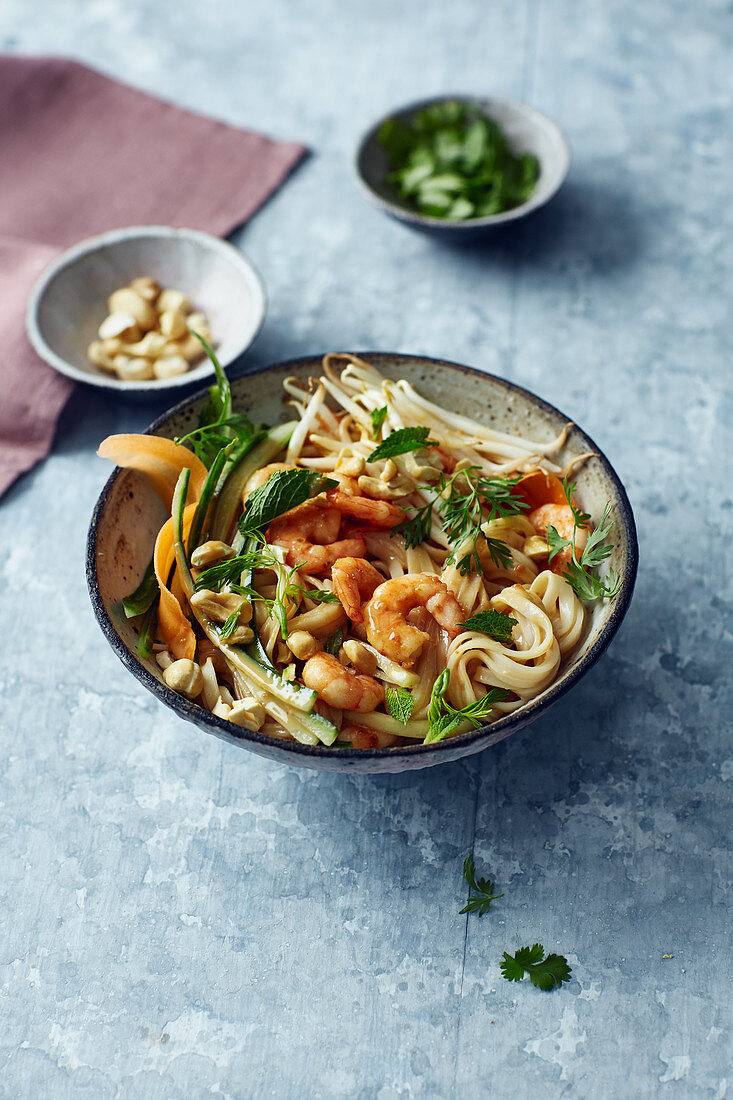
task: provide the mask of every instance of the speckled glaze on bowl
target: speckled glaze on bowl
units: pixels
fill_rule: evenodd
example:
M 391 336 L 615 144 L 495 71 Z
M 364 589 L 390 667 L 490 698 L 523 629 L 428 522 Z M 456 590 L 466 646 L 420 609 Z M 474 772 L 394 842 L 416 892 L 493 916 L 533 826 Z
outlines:
M 90 363 L 86 352 L 107 312 L 106 299 L 115 290 L 128 284 L 137 275 L 151 275 L 164 287 L 180 288 L 189 296 L 196 309 L 202 309 L 209 319 L 219 361 L 226 368 L 252 344 L 262 326 L 267 308 L 263 281 L 249 260 L 231 244 L 204 231 L 163 226 L 140 226 L 114 230 L 85 240 L 63 253 L 44 271 L 30 295 L 26 315 L 26 325 L 30 341 L 39 356 L 57 370 L 75 380 L 124 394 L 147 394 L 164 390 L 181 390 L 200 383 L 214 372 L 210 362 L 205 356 L 186 373 L 172 378 L 143 381 L 124 381 Z
M 157 531 L 167 514 L 143 474 L 115 469 L 104 486 L 92 516 L 87 545 L 87 578 L 94 611 L 108 642 L 133 675 L 164 704 L 203 730 L 276 761 L 325 770 L 375 773 L 414 770 L 456 760 L 492 746 L 539 717 L 583 676 L 610 643 L 628 608 L 636 577 L 638 553 L 634 517 L 623 486 L 607 459 L 581 430 L 573 425 L 561 457 L 563 462 L 572 456 L 591 451 L 597 454 L 577 472 L 578 491 L 584 509 L 599 517 L 607 500 L 613 501 L 616 545 L 610 564 L 622 577 L 622 588 L 615 600 L 594 606 L 585 638 L 549 689 L 514 714 L 482 728 L 434 745 L 417 744 L 388 749 L 360 750 L 311 747 L 272 738 L 234 726 L 173 692 L 163 683 L 161 671 L 153 660 L 143 661 L 136 654 L 137 635 L 118 607 L 120 599 L 135 588 L 150 558 Z M 569 418 L 530 392 L 494 376 L 447 361 L 389 353 L 359 353 L 387 377 L 408 379 L 430 400 L 504 430 L 514 430 L 541 439 L 554 439 Z M 234 407 L 270 424 L 287 419 L 282 402 L 282 380 L 291 374 L 303 378 L 319 373 L 321 357 L 310 357 L 277 364 L 233 381 Z M 183 402 L 152 424 L 148 431 L 172 438 L 185 432 L 196 419 L 207 394 L 203 392 Z
M 423 100 L 392 111 L 373 125 L 360 140 L 355 157 L 355 167 L 357 178 L 368 198 L 385 213 L 411 227 L 457 243 L 481 239 L 495 229 L 525 217 L 549 202 L 564 182 L 570 166 L 570 150 L 565 136 L 555 123 L 535 108 L 518 101 L 498 97 L 466 95 L 458 93 Z M 386 181 L 390 168 L 386 152 L 378 137 L 381 126 L 389 119 L 410 120 L 419 110 L 449 100 L 459 100 L 473 104 L 501 126 L 514 153 L 533 153 L 540 161 L 540 174 L 534 191 L 526 202 L 512 209 L 498 214 L 462 220 L 454 220 L 424 215 L 401 204 Z

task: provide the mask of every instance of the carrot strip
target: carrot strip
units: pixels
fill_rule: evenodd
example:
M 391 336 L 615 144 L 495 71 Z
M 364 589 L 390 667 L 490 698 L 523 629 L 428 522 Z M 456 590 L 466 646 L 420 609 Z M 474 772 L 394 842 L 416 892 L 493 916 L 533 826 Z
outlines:
M 156 576 L 160 589 L 160 599 L 158 613 L 158 621 L 160 633 L 168 648 L 176 659 L 186 658 L 192 661 L 195 656 L 196 642 L 193 630 L 181 607 L 179 601 L 167 587 L 166 582 L 175 558 L 173 531 L 173 519 L 169 518 L 161 528 L 156 539 L 153 562 Z M 184 538 L 188 534 L 196 509 L 196 504 L 190 504 L 185 508 L 183 520 Z
M 107 437 L 102 443 L 97 452 L 99 456 L 110 460 L 120 467 L 137 469 L 147 474 L 154 489 L 170 513 L 174 489 L 182 469 L 187 466 L 191 471 L 189 490 L 190 499 L 197 500 L 201 493 L 208 471 L 198 457 L 185 446 L 175 444 L 172 440 L 153 435 L 137 434 L 120 434 Z
M 520 479 L 513 489 L 514 494 L 520 496 L 529 506 L 533 510 L 544 504 L 567 504 L 563 484 L 556 476 L 542 469 L 535 469 Z

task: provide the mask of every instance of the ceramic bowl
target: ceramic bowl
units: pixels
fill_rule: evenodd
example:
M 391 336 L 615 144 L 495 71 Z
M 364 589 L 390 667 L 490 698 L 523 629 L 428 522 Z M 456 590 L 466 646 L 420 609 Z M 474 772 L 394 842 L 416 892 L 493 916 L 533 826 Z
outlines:
M 44 272 L 30 296 L 26 318 L 29 338 L 39 356 L 60 372 L 77 381 L 124 393 L 144 393 L 181 388 L 201 381 L 214 372 L 207 357 L 199 361 L 186 374 L 168 379 L 139 382 L 123 381 L 93 365 L 87 357 L 87 346 L 97 338 L 97 329 L 107 314 L 106 300 L 113 291 L 128 284 L 137 275 L 151 275 L 163 286 L 186 291 L 195 306 L 207 315 L 216 344 L 217 356 L 225 368 L 249 347 L 260 330 L 266 311 L 266 297 L 261 278 L 249 260 L 229 243 L 202 231 L 156 226 L 121 228 L 83 241 L 58 257 Z
M 303 746 L 244 730 L 218 718 L 169 689 L 162 681 L 161 671 L 153 660 L 143 661 L 136 654 L 137 632 L 118 608 L 119 601 L 136 587 L 150 558 L 157 530 L 166 517 L 161 503 L 144 476 L 134 471 L 116 469 L 107 480 L 93 513 L 87 546 L 87 576 L 93 607 L 102 630 L 117 655 L 138 680 L 164 704 L 201 729 L 276 761 L 329 770 L 361 772 L 400 772 L 449 762 L 488 748 L 539 717 L 583 676 L 610 643 L 629 606 L 637 570 L 637 542 L 632 511 L 622 484 L 607 459 L 588 436 L 573 425 L 560 460 L 591 451 L 596 454 L 576 473 L 581 504 L 594 516 L 600 516 L 608 499 L 613 503 L 616 545 L 609 564 L 622 576 L 622 589 L 614 601 L 598 603 L 591 611 L 586 635 L 550 688 L 515 713 L 485 727 L 439 743 L 363 751 Z M 496 427 L 548 440 L 555 438 L 569 418 L 533 394 L 502 379 L 454 363 L 408 355 L 366 352 L 363 356 L 387 377 L 407 379 L 432 401 Z M 235 408 L 248 413 L 253 420 L 274 423 L 285 418 L 282 402 L 282 380 L 290 374 L 305 379 L 320 372 L 320 357 L 310 357 L 275 365 L 237 379 L 231 383 Z M 185 433 L 195 421 L 206 397 L 204 392 L 177 405 L 147 430 L 170 438 Z
M 420 101 L 390 112 L 373 125 L 360 140 L 355 157 L 356 175 L 368 198 L 387 214 L 413 228 L 456 241 L 470 241 L 485 236 L 489 231 L 525 217 L 545 204 L 554 196 L 566 178 L 570 163 L 569 146 L 560 128 L 544 114 L 522 102 L 501 98 L 455 94 L 436 97 Z M 423 215 L 402 205 L 386 180 L 390 167 L 386 153 L 378 137 L 382 125 L 389 119 L 408 121 L 418 112 L 434 104 L 456 99 L 473 104 L 498 123 L 504 132 L 514 153 L 533 153 L 540 162 L 540 173 L 535 190 L 526 203 L 499 214 L 463 220 L 454 220 Z

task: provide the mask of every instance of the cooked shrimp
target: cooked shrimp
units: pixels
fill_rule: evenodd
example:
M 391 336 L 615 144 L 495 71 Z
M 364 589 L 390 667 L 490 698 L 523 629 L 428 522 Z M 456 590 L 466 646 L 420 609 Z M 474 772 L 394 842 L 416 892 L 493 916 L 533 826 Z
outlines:
M 325 506 L 317 500 L 312 500 L 291 510 L 271 523 L 266 534 L 267 542 L 286 548 L 288 564 L 292 566 L 304 565 L 307 572 L 316 575 L 327 574 L 331 567 L 339 558 L 351 556 L 360 557 L 365 553 L 365 541 L 360 535 L 338 540 L 341 524 L 341 512 L 335 507 Z
M 402 508 L 383 500 L 375 500 L 368 497 L 352 495 L 340 488 L 331 490 L 326 493 L 326 499 L 344 515 L 354 518 L 371 527 L 393 527 L 400 523 L 404 520 L 405 514 Z
M 441 628 L 446 630 L 452 639 L 458 635 L 465 615 L 459 603 L 439 578 L 429 574 L 408 574 L 384 582 L 376 590 L 364 609 L 368 642 L 385 656 L 397 662 L 410 666 L 415 662 L 429 639 L 429 633 L 407 622 L 408 612 L 423 606 Z
M 381 684 L 373 678 L 344 667 L 334 655 L 325 653 L 318 653 L 306 661 L 303 670 L 303 681 L 306 686 L 316 691 L 320 698 L 330 706 L 340 709 L 365 713 L 374 711 L 384 700 L 384 690 Z
M 574 526 L 572 510 L 568 504 L 547 503 L 530 512 L 528 518 L 539 535 L 546 536 L 548 527 L 553 526 L 562 537 L 572 543 Z M 550 564 L 551 570 L 558 574 L 562 574 L 571 560 L 572 552 L 571 547 L 565 547 L 555 556 Z M 575 535 L 575 546 L 576 554 L 581 554 L 588 540 L 588 529 L 580 528 Z
M 349 618 L 354 622 L 360 623 L 364 622 L 363 605 L 373 594 L 376 588 L 384 582 L 385 578 L 370 562 L 363 558 L 353 557 L 344 557 L 335 562 L 332 569 L 333 588 Z
M 367 749 L 391 747 L 400 741 L 400 736 L 368 727 L 352 724 L 341 726 L 339 740 L 350 742 L 351 747 L 358 749 Z
M 280 471 L 296 468 L 287 463 L 274 463 L 265 466 L 258 469 L 251 475 L 246 484 L 243 493 L 243 500 L 254 490 L 265 484 L 271 476 Z

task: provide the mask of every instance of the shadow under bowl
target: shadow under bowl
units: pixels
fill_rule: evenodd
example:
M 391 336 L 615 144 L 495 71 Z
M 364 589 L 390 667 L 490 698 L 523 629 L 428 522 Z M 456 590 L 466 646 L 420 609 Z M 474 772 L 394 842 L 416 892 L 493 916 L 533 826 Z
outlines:
M 547 203 L 557 192 L 568 174 L 570 163 L 569 145 L 560 128 L 544 114 L 529 105 L 505 98 L 454 94 L 425 99 L 391 112 L 373 125 L 360 140 L 355 157 L 355 167 L 357 178 L 368 198 L 385 213 L 410 227 L 456 243 L 471 242 L 484 238 L 493 230 L 527 216 Z M 402 204 L 388 182 L 390 166 L 386 152 L 379 138 L 380 129 L 385 122 L 392 119 L 408 122 L 419 112 L 430 106 L 452 100 L 459 100 L 475 106 L 500 125 L 514 154 L 529 153 L 536 155 L 540 165 L 540 174 L 534 191 L 528 200 L 515 208 L 498 214 L 462 220 L 442 218 L 424 215 Z
M 266 298 L 262 280 L 250 261 L 230 243 L 202 231 L 161 226 L 143 226 L 115 230 L 86 240 L 62 254 L 43 273 L 30 296 L 26 316 L 28 335 L 38 355 L 60 372 L 77 381 L 124 393 L 150 393 L 178 389 L 200 383 L 214 372 L 210 361 L 205 357 L 184 374 L 173 378 L 144 381 L 124 381 L 90 363 L 86 352 L 107 312 L 107 297 L 139 275 L 153 276 L 163 287 L 178 288 L 187 294 L 195 309 L 204 311 L 209 321 L 219 360 L 224 368 L 234 361 L 252 344 L 262 326 L 266 310 Z
M 577 473 L 578 495 L 584 509 L 598 518 L 608 500 L 612 503 L 615 545 L 609 564 L 621 576 L 621 590 L 614 600 L 598 602 L 591 608 L 585 636 L 548 689 L 519 710 L 477 730 L 431 745 L 417 744 L 385 749 L 361 750 L 306 746 L 245 730 L 219 718 L 166 687 L 155 660 L 143 660 L 136 654 L 137 630 L 120 610 L 119 601 L 136 587 L 150 559 L 157 531 L 168 516 L 145 476 L 135 471 L 115 469 L 101 492 L 92 517 L 87 544 L 87 579 L 94 611 L 103 632 L 115 652 L 132 674 L 165 705 L 203 730 L 278 762 L 334 771 L 379 773 L 408 771 L 450 762 L 490 747 L 535 720 L 580 680 L 608 646 L 627 611 L 635 583 L 638 555 L 634 518 L 626 493 L 610 463 L 586 434 L 573 424 L 558 460 L 562 463 L 589 451 L 595 454 Z M 500 378 L 455 363 L 416 356 L 386 353 L 359 353 L 386 377 L 406 379 L 431 401 L 497 429 L 547 441 L 556 438 L 569 419 L 534 394 Z M 321 357 L 308 357 L 270 366 L 232 381 L 233 406 L 254 420 L 275 423 L 283 420 L 282 383 L 288 375 L 304 379 L 320 373 Z M 184 434 L 195 425 L 208 393 L 203 392 L 179 404 L 152 424 L 148 431 L 170 438 Z

